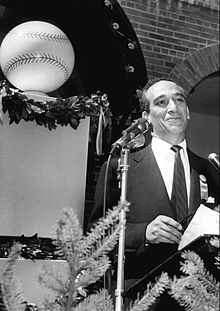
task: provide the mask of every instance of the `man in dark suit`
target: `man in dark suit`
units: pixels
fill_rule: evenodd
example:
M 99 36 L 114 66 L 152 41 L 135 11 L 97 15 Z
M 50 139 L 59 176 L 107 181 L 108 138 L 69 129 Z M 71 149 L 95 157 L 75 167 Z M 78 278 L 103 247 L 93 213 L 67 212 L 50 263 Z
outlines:
M 185 137 L 185 132 L 190 115 L 183 88 L 170 79 L 162 78 L 149 81 L 142 91 L 141 104 L 142 116 L 152 126 L 151 138 L 148 144 L 143 148 L 135 152 L 130 152 L 127 185 L 127 200 L 130 204 L 126 217 L 125 244 L 125 266 L 124 271 L 125 289 L 150 271 L 176 251 L 182 235 L 184 219 L 195 212 L 202 202 L 200 180 L 201 175 L 206 178 L 208 189 L 208 196 L 215 198 L 216 206 L 219 201 L 219 174 L 208 160 L 200 157 L 188 149 Z M 172 200 L 175 153 L 171 148 L 174 144 L 180 146 L 180 154 L 185 173 L 186 195 L 186 209 L 184 217 L 178 219 L 178 212 Z M 106 198 L 106 207 L 110 208 L 118 204 L 120 197 L 118 174 L 118 158 L 114 157 L 109 164 Z M 103 215 L 103 191 L 106 163 L 101 170 L 97 183 L 94 202 L 95 206 L 91 216 L 91 223 Z

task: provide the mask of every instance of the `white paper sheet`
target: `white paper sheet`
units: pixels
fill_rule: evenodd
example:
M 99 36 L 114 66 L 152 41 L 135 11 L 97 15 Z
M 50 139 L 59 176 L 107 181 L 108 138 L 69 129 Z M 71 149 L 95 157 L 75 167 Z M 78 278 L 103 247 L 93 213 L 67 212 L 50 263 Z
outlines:
M 183 235 L 179 245 L 178 250 L 180 250 L 197 238 L 202 235 L 204 234 L 208 234 L 219 235 L 220 225 L 220 216 L 219 212 L 213 210 L 201 204 L 185 231 Z

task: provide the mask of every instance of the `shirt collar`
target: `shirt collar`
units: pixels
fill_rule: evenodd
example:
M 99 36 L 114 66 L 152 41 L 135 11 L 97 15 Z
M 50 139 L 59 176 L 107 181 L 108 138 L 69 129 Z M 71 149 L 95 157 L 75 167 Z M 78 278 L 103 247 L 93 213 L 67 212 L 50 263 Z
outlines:
M 152 139 L 152 146 L 153 150 L 159 153 L 163 150 L 163 152 L 170 151 L 170 149 L 172 145 L 169 143 L 165 141 L 158 137 L 153 136 Z M 181 143 L 177 144 L 182 147 L 185 152 L 186 152 L 186 148 L 187 148 L 186 144 L 186 140 L 184 139 Z
M 185 152 L 186 152 L 186 148 L 187 148 L 186 144 L 186 140 L 185 139 L 179 144 L 178 145 L 182 147 Z

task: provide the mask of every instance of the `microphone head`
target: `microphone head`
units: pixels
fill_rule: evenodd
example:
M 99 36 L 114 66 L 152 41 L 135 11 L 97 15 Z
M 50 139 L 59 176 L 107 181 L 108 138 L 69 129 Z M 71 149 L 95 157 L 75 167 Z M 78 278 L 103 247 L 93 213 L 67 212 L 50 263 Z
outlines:
M 112 148 L 110 152 L 111 156 L 112 155 L 117 151 L 125 146 L 129 146 L 129 144 L 131 145 L 133 140 L 140 136 L 142 134 L 143 134 L 148 131 L 149 127 L 148 121 L 144 118 L 140 118 L 135 120 L 134 121 L 126 130 L 125 130 L 121 133 L 123 134 L 121 138 L 119 138 L 116 142 L 112 144 Z
M 147 121 L 145 118 L 141 117 L 141 118 L 134 120 L 141 124 L 144 123 L 148 122 Z
M 138 118 L 140 119 L 136 120 L 138 122 L 139 126 L 138 126 L 141 132 L 144 132 L 148 130 L 149 126 L 148 121 L 144 118 Z
M 217 154 L 215 153 L 211 153 L 210 155 L 209 153 L 208 159 L 211 160 L 215 160 L 219 158 Z
M 211 153 L 208 157 L 208 159 L 218 171 L 220 170 L 220 166 L 219 157 L 216 153 Z

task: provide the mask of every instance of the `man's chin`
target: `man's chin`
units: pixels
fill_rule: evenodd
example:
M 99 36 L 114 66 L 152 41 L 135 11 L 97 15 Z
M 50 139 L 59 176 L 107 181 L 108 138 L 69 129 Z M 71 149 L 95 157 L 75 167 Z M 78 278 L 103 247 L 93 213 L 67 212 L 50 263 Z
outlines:
M 180 133 L 184 132 L 186 127 L 185 126 L 182 121 L 171 121 L 173 122 L 168 122 L 167 126 L 166 126 L 168 130 L 169 131 L 175 133 Z
M 183 120 L 179 118 L 172 118 L 174 119 L 170 118 L 172 119 L 168 119 L 166 122 L 168 126 L 172 126 L 183 127 Z

